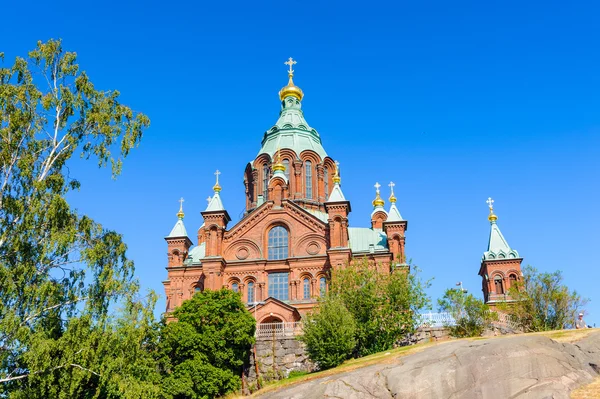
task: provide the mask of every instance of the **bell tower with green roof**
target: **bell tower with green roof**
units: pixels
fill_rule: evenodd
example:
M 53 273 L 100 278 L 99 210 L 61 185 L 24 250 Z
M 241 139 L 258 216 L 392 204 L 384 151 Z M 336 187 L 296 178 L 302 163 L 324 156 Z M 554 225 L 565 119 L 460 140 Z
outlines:
M 521 265 L 522 259 L 519 254 L 515 249 L 511 248 L 501 232 L 497 222 L 498 217 L 495 215 L 493 205 L 494 201 L 492 198 L 488 198 L 487 202 L 489 209 L 490 232 L 487 249 L 483 255 L 479 273 L 482 278 L 482 289 L 485 303 L 493 307 L 500 302 L 510 302 L 511 300 L 508 291 L 511 285 L 522 278 Z

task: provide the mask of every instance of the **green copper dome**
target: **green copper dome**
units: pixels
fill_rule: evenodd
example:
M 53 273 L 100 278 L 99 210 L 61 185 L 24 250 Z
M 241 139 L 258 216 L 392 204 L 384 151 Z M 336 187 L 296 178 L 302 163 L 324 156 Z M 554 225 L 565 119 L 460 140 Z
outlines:
M 265 133 L 262 141 L 262 145 L 258 155 L 267 153 L 272 159 L 278 149 L 291 149 L 299 156 L 302 151 L 311 150 L 317 153 L 323 160 L 327 155 L 322 145 L 320 136 L 316 130 L 310 127 L 304 117 L 301 107 L 301 101 L 294 96 L 290 95 L 283 99 L 279 118 L 273 127 Z

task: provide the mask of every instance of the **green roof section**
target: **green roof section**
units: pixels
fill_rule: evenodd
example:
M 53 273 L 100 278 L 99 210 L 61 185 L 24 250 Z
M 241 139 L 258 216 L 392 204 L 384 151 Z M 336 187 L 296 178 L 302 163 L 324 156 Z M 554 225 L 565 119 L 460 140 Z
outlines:
M 191 249 L 186 260 L 186 263 L 195 264 L 200 263 L 200 262 L 205 256 L 206 243 L 202 243 Z
M 164 237 L 167 238 L 173 238 L 188 237 L 186 229 L 183 222 L 182 218 L 180 218 L 176 223 L 171 231 L 168 236 Z
M 221 200 L 220 195 L 218 191 L 215 191 L 213 196 L 211 198 L 205 211 L 221 211 L 225 210 L 225 209 Z
M 323 160 L 327 155 L 322 145 L 320 136 L 317 131 L 309 126 L 301 109 L 301 101 L 294 97 L 288 96 L 283 100 L 279 118 L 274 126 L 264 134 L 261 148 L 257 155 L 265 153 L 273 158 L 278 149 L 291 149 L 299 156 L 302 151 L 311 150 L 317 153 Z
M 398 209 L 397 208 L 395 203 L 392 203 L 390 209 L 388 213 L 388 217 L 386 221 L 387 222 L 395 222 L 404 221 Z
M 348 227 L 349 241 L 349 245 L 353 253 L 368 252 L 374 252 L 387 251 L 388 249 L 386 234 L 380 229 Z
M 333 188 L 326 202 L 340 202 L 347 201 L 341 189 L 341 185 L 339 183 L 335 183 Z
M 489 239 L 488 244 L 488 250 L 484 252 L 483 259 L 486 260 L 491 260 L 511 258 L 519 258 L 519 255 L 517 251 L 511 248 L 501 232 L 495 220 L 490 221 L 491 227 Z

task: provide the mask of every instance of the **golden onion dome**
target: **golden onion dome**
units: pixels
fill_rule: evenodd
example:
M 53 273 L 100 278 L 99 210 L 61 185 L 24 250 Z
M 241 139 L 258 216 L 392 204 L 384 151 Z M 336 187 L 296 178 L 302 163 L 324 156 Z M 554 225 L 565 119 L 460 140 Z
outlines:
M 303 96 L 303 92 L 299 87 L 295 85 L 292 78 L 293 78 L 293 74 L 291 72 L 289 75 L 289 81 L 287 85 L 280 90 L 279 95 L 281 101 L 282 101 L 287 97 L 291 96 L 296 98 L 300 101 L 302 100 Z
M 279 161 L 273 165 L 273 171 L 280 171 L 285 172 L 285 165 Z
M 491 209 L 489 216 L 488 215 L 488 220 L 491 222 L 496 222 L 498 218 L 493 212 Z
M 397 201 L 397 200 L 394 194 L 392 193 L 390 197 L 389 198 L 389 202 L 392 203 L 396 203 Z
M 385 203 L 383 199 L 380 196 L 379 192 L 377 192 L 376 197 L 373 201 L 372 203 L 374 207 L 383 207 Z

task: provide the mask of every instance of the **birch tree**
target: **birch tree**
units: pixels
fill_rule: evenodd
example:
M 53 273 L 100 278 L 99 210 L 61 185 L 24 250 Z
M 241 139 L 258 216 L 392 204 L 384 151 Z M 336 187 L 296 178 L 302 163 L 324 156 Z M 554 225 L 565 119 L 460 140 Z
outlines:
M 80 188 L 76 169 L 69 168 L 75 155 L 109 168 L 113 177 L 119 176 L 122 161 L 139 143 L 145 128 L 149 126 L 148 117 L 119 102 L 119 91 L 99 91 L 78 64 L 76 54 L 63 50 L 61 41 L 50 40 L 38 43 L 26 58 L 17 57 L 10 66 L 0 52 L 0 397 L 29 398 L 128 397 L 152 397 L 156 395 L 152 363 L 147 355 L 153 332 L 152 308 L 155 297 L 140 298 L 132 264 L 126 255 L 126 246 L 118 233 L 106 229 L 68 204 L 66 194 Z

